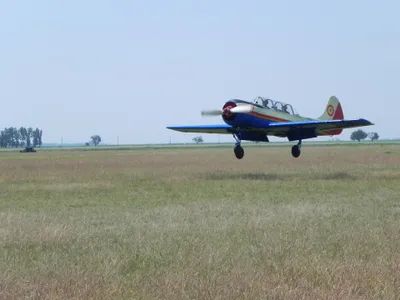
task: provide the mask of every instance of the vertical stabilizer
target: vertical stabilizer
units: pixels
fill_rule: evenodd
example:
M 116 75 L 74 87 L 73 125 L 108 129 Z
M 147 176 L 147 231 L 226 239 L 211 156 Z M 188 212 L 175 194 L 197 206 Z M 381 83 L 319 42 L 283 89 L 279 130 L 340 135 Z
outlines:
M 324 112 L 319 118 L 321 120 L 343 120 L 344 118 L 342 107 L 339 101 L 335 96 L 331 96 L 328 102 Z
M 344 118 L 342 107 L 339 101 L 335 96 L 331 96 L 328 102 L 324 112 L 319 118 L 321 120 L 343 120 Z M 324 134 L 332 136 L 341 134 L 343 130 L 341 129 L 332 129 L 334 130 L 329 130 L 324 132 Z

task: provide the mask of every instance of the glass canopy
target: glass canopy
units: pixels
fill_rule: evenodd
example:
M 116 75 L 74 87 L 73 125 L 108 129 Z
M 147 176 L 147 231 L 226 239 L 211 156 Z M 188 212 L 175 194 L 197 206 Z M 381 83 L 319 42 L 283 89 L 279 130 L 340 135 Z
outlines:
M 291 104 L 289 104 L 279 101 L 273 100 L 271 99 L 258 96 L 253 100 L 253 104 L 254 104 L 263 108 L 276 110 L 282 112 L 287 113 L 293 115 L 298 115 L 298 114 Z

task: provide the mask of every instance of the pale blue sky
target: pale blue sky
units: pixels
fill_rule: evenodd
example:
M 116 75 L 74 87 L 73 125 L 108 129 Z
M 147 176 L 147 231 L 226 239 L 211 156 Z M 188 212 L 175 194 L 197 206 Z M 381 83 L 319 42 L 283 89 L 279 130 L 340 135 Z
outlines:
M 342 104 L 346 118 L 366 118 L 377 124 L 365 130 L 376 131 L 384 138 L 400 137 L 399 125 L 400 61 L 400 1 L 341 0 L 333 1 L 304 0 L 300 1 L 213 0 L 127 1 L 75 1 L 25 1 L 5 0 L 0 2 L 0 95 L 3 111 L 0 121 L 0 128 L 11 126 L 29 126 L 42 128 L 44 142 L 76 142 L 87 141 L 92 134 L 100 134 L 104 142 L 115 143 L 118 134 L 121 143 L 135 143 L 168 142 L 171 135 L 173 143 L 189 141 L 195 136 L 166 130 L 166 125 L 222 124 L 221 118 L 202 118 L 199 112 L 203 109 L 221 108 L 224 102 L 232 97 L 250 100 L 259 95 L 291 103 L 300 114 L 312 117 L 321 115 L 329 97 L 336 94 Z M 352 130 L 348 129 L 338 137 L 347 140 Z M 217 136 L 203 135 L 206 141 L 217 141 Z M 221 141 L 234 141 L 230 135 Z

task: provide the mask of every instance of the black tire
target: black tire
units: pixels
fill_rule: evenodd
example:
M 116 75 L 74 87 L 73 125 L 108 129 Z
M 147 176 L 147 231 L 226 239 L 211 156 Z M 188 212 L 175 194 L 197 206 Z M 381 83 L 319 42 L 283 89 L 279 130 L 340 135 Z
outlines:
M 234 151 L 235 155 L 237 159 L 242 159 L 244 156 L 244 149 L 239 145 L 237 146 L 235 146 Z
M 298 158 L 300 156 L 301 152 L 299 145 L 294 145 L 291 150 L 292 156 L 296 158 Z

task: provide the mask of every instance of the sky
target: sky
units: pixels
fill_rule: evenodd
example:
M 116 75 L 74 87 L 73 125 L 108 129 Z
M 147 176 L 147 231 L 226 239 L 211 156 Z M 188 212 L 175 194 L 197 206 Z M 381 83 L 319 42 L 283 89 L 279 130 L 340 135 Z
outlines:
M 104 142 L 126 144 L 177 142 L 190 142 L 195 135 L 169 131 L 165 126 L 178 125 L 223 124 L 220 117 L 202 117 L 200 113 L 202 109 L 220 109 L 227 100 L 234 98 L 249 100 L 262 96 L 289 103 L 302 115 L 316 118 L 321 115 L 330 96 L 335 94 L 341 102 L 346 118 L 366 118 L 377 125 L 363 129 L 378 132 L 381 138 L 400 138 L 400 127 L 397 123 L 400 112 L 400 32 L 400 1 L 343 0 L 329 1 L 307 0 L 246 1 L 226 0 L 115 1 L 109 0 L 29 1 L 2 0 L 0 4 L 0 89 L 1 109 L 0 128 L 15 126 L 38 127 L 43 130 L 43 142 L 86 142 L 95 134 L 99 134 Z M 234 141 L 232 136 L 202 135 L 206 142 L 223 141 Z M 338 138 L 348 140 L 353 129 L 346 129 Z

